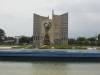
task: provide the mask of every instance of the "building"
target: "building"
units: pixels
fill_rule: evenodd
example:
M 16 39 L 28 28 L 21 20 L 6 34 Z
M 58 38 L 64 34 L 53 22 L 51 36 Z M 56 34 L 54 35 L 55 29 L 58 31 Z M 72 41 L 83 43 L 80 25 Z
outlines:
M 44 45 L 68 45 L 68 13 L 67 13 L 60 15 L 55 15 L 53 11 L 52 14 L 52 19 L 49 19 L 49 17 L 46 17 L 35 14 L 33 16 L 33 47 L 35 48 L 39 48 Z

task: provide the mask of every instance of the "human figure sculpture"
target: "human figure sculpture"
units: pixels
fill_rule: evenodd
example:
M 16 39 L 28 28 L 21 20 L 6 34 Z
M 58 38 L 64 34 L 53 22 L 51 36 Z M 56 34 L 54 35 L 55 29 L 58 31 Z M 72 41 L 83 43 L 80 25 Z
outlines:
M 51 22 L 45 22 L 44 25 L 45 32 L 44 41 L 44 45 L 50 45 L 50 42 L 49 31 L 51 27 Z

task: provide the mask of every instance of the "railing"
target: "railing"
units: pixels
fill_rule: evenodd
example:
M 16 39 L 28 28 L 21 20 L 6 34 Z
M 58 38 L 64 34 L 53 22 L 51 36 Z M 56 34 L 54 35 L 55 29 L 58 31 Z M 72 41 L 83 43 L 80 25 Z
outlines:
M 66 62 L 70 61 L 68 62 L 73 61 L 73 62 L 76 61 L 89 62 L 89 61 L 92 62 L 90 61 L 95 62 L 100 62 L 100 52 L 74 52 L 60 51 L 52 51 L 54 52 L 48 51 L 0 51 L 0 60 L 15 61 L 68 61 Z

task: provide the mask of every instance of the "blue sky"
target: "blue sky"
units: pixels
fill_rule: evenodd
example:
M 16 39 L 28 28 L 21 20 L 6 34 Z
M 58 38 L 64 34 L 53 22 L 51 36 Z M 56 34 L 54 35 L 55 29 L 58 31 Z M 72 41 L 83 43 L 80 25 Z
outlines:
M 100 33 L 100 0 L 0 0 L 0 28 L 4 29 L 6 33 L 7 36 L 17 36 L 24 35 L 31 36 L 33 32 L 33 13 L 36 13 L 45 16 L 51 16 L 52 10 L 52 8 L 55 12 L 55 14 L 61 14 L 67 12 L 69 13 L 69 37 L 73 37 L 71 38 L 82 36 L 88 37 L 95 36 Z

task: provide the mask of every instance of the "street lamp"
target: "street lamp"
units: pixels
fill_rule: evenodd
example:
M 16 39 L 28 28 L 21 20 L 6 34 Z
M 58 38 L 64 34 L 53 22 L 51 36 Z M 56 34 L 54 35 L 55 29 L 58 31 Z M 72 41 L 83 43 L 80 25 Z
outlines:
M 20 36 L 15 36 L 16 40 L 16 43 L 18 46 L 19 42 Z

